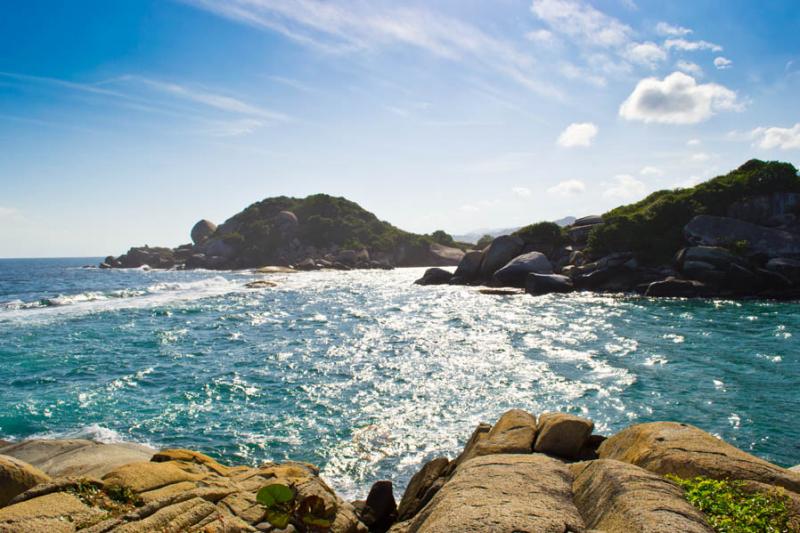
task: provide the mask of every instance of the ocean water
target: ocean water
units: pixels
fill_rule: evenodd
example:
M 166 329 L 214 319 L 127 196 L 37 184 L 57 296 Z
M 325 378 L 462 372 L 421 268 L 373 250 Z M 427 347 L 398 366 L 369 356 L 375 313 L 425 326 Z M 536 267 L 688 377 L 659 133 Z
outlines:
M 507 408 L 520 407 L 535 413 L 559 409 L 593 418 L 600 433 L 608 434 L 636 422 L 675 420 L 692 423 L 756 455 L 785 466 L 800 464 L 800 310 L 795 303 L 707 300 L 671 300 L 583 294 L 532 296 L 488 296 L 466 287 L 419 287 L 411 284 L 424 270 L 321 272 L 260 276 L 245 272 L 106 270 L 80 268 L 96 259 L 0 260 L 0 438 L 87 436 L 107 441 L 123 440 L 148 443 L 157 447 L 190 447 L 227 462 L 246 463 L 291 459 L 316 463 L 330 484 L 347 497 L 363 497 L 373 481 L 389 478 L 402 489 L 421 463 L 438 455 L 456 455 L 478 421 L 492 422 Z M 263 277 L 277 282 L 276 288 L 253 290 L 243 284 Z

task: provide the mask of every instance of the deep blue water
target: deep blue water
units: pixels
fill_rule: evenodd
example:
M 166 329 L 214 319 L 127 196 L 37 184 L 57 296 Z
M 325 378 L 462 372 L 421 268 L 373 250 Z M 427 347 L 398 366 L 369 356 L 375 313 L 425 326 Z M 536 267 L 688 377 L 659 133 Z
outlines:
M 324 272 L 258 276 L 244 272 L 171 272 L 83 269 L 99 259 L 0 260 L 0 438 L 79 435 L 194 448 L 231 462 L 295 459 L 320 464 L 324 475 L 342 494 L 363 496 L 372 481 L 390 477 L 402 488 L 421 462 L 439 454 L 455 455 L 477 422 L 492 421 L 507 408 L 520 407 L 533 411 L 564 410 L 591 417 L 604 434 L 637 422 L 672 419 L 692 423 L 766 459 L 787 466 L 800 463 L 800 336 L 800 313 L 796 303 L 666 300 L 574 294 L 533 298 L 488 296 L 466 287 L 420 287 L 410 284 L 423 270 Z M 244 289 L 244 283 L 264 277 L 279 283 L 274 289 Z

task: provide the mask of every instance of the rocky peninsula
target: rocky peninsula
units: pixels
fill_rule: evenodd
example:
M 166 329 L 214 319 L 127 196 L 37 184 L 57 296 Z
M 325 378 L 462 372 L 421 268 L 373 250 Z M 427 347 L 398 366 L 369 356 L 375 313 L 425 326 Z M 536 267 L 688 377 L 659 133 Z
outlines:
M 384 221 L 352 201 L 323 194 L 317 194 L 302 199 L 283 197 L 267 198 L 248 207 L 219 226 L 205 219 L 197 222 L 191 230 L 191 243 L 172 248 L 143 246 L 134 247 L 119 257 L 109 256 L 100 264 L 100 268 L 113 268 L 204 269 L 227 270 L 275 266 L 292 267 L 297 270 L 338 269 L 387 269 L 398 267 L 458 265 L 468 244 L 454 242 L 452 237 L 440 230 L 428 235 L 420 235 L 401 230 Z
M 800 299 L 800 181 L 796 167 L 786 163 L 751 160 L 732 172 L 690 188 L 659 191 L 634 204 L 619 207 L 601 216 L 585 216 L 563 229 L 550 221 L 532 224 L 509 235 L 499 236 L 483 249 L 467 252 L 454 272 L 439 268 L 429 269 L 417 283 L 424 285 L 447 284 L 519 288 L 533 295 L 579 291 L 639 293 L 649 296 Z
M 320 476 L 317 467 L 303 463 L 268 463 L 257 466 L 227 466 L 200 452 L 182 449 L 155 450 L 133 444 L 101 444 L 83 440 L 34 440 L 0 444 L 0 532 L 152 532 L 327 531 L 339 533 L 391 532 L 396 533 L 426 532 L 633 533 L 709 533 L 715 531 L 800 531 L 800 473 L 756 458 L 693 426 L 672 421 L 636 424 L 608 437 L 595 434 L 593 421 L 567 413 L 543 413 L 538 417 L 517 408 L 503 414 L 494 424 L 479 424 L 458 456 L 431 459 L 414 475 L 397 503 L 391 480 L 377 481 L 364 501 L 345 502 Z M 737 529 L 720 529 L 727 519 L 718 506 L 704 506 L 692 486 L 712 483 L 718 495 L 728 492 L 751 503 L 735 517 Z

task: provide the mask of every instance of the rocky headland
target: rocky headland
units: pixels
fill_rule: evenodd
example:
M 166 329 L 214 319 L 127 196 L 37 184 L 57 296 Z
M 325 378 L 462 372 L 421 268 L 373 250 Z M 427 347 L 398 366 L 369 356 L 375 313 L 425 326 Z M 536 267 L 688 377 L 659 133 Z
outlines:
M 203 269 L 229 270 L 277 266 L 292 267 L 297 270 L 338 269 L 388 269 L 396 267 L 458 265 L 463 256 L 466 244 L 455 242 L 452 237 L 442 231 L 421 235 L 400 230 L 351 201 L 318 193 L 302 199 L 284 197 L 268 198 L 252 205 L 219 225 L 204 219 L 194 225 L 190 233 L 192 242 L 173 248 L 144 246 L 134 247 L 119 257 L 109 256 L 100 264 L 100 268 L 112 268 Z
M 795 299 L 800 297 L 800 180 L 796 168 L 787 163 L 752 160 L 731 172 L 690 188 L 659 191 L 634 204 L 619 207 L 601 216 L 584 216 L 563 229 L 551 221 L 533 224 L 508 235 L 499 236 L 481 250 L 467 251 L 454 272 L 439 268 L 429 269 L 416 283 L 424 285 L 446 284 L 517 288 L 533 295 L 579 291 L 640 293 L 649 296 Z
M 390 479 L 374 483 L 365 501 L 344 501 L 319 475 L 317 467 L 303 463 L 267 463 L 257 466 L 227 466 L 201 453 L 183 449 L 155 450 L 132 444 L 101 444 L 84 440 L 35 440 L 0 444 L 0 532 L 220 532 L 249 531 L 409 532 L 654 533 L 733 531 L 721 528 L 720 509 L 699 504 L 685 488 L 687 483 L 717 483 L 719 487 L 735 487 L 737 496 L 759 503 L 746 509 L 761 524 L 770 524 L 776 529 L 740 529 L 744 531 L 798 531 L 800 527 L 800 473 L 758 459 L 691 425 L 673 422 L 636 424 L 608 437 L 595 434 L 593 421 L 566 413 L 544 413 L 537 417 L 518 408 L 505 413 L 492 425 L 481 423 L 456 458 L 438 457 L 426 463 L 412 478 L 397 502 Z

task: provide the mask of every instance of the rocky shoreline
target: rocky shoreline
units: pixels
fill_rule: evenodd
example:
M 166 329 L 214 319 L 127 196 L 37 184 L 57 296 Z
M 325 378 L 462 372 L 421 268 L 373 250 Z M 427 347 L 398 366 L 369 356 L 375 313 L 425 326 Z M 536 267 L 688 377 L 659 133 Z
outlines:
M 518 408 L 504 413 L 494 425 L 480 423 L 456 458 L 439 457 L 428 462 L 413 476 L 398 503 L 390 480 L 376 482 L 365 501 L 346 502 L 320 478 L 318 468 L 304 463 L 268 463 L 257 466 L 226 466 L 199 452 L 184 449 L 156 450 L 132 444 L 101 444 L 83 440 L 36 440 L 0 444 L 0 532 L 87 532 L 277 531 L 386 532 L 505 532 L 558 533 L 713 532 L 708 516 L 689 502 L 677 480 L 698 477 L 739 483 L 745 492 L 775 499 L 785 508 L 786 531 L 800 531 L 800 470 L 782 468 L 746 453 L 693 426 L 674 422 L 658 422 L 633 425 L 609 437 L 594 434 L 591 420 L 565 413 L 544 413 L 537 417 Z M 316 522 L 294 520 L 279 529 L 272 499 L 262 499 L 264 487 L 286 487 L 292 499 L 308 505 L 303 516 L 316 516 Z

